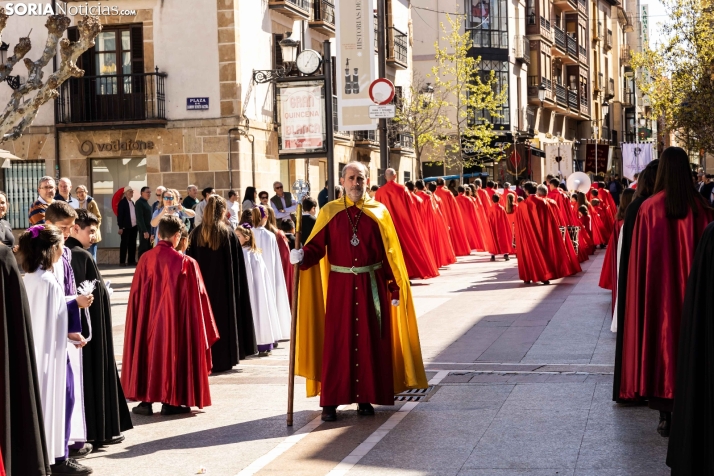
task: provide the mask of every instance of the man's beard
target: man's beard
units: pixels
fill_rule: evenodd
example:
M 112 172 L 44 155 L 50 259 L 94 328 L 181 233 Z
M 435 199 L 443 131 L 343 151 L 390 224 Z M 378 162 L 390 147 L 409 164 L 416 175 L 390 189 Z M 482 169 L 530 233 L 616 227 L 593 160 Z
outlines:
M 358 186 L 354 186 L 349 190 L 347 194 L 350 199 L 355 202 L 361 200 L 364 194 L 364 188 Z

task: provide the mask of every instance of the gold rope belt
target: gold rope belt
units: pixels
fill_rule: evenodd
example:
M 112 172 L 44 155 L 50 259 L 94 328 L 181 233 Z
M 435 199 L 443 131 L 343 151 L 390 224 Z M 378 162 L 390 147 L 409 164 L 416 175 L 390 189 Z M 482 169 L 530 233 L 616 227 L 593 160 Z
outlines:
M 360 274 L 369 273 L 370 279 L 372 296 L 375 312 L 377 318 L 380 331 L 380 338 L 382 333 L 381 316 L 381 308 L 380 304 L 376 277 L 375 274 L 375 270 L 382 268 L 382 262 L 371 265 L 358 267 L 346 267 L 334 265 L 331 265 L 331 271 L 338 273 L 359 275 Z

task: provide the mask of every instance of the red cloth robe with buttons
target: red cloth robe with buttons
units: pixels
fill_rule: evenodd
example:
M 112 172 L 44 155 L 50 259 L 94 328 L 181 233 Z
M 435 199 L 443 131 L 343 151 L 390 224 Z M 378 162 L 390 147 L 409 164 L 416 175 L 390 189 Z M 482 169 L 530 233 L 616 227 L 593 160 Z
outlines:
M 471 250 L 480 251 L 485 251 L 485 246 L 484 241 L 485 231 L 480 220 L 476 217 L 476 209 L 474 204 L 469 197 L 466 196 L 462 193 L 461 193 L 455 198 L 458 204 L 463 218 L 466 231 L 466 234 Z
M 430 195 L 422 191 L 416 191 L 415 196 L 421 199 L 420 206 L 423 210 L 422 219 L 424 226 L 424 232 L 431 245 L 435 260 L 439 266 L 446 266 L 456 262 L 456 258 L 449 239 L 448 230 L 445 225 L 436 208 L 435 199 Z
M 410 278 L 431 278 L 439 275 L 438 268 L 429 243 L 422 240 L 415 223 L 418 211 L 407 188 L 393 181 L 389 181 L 378 189 L 374 198 L 385 205 L 392 217 L 403 252 L 406 266 Z
M 437 188 L 434 193 L 441 199 L 441 210 L 448 226 L 450 230 L 450 235 L 452 242 L 452 246 L 455 252 L 456 256 L 469 256 L 471 249 L 465 233 L 465 221 L 463 217 L 459 206 L 453 194 L 447 188 L 442 186 Z
M 384 248 L 378 224 L 365 214 L 361 215 L 357 224 L 357 235 L 360 241 L 358 246 L 351 246 L 352 228 L 347 213 L 352 217 L 352 223 L 356 222 L 359 211 L 354 205 L 338 213 L 303 247 L 304 255 L 301 269 L 305 270 L 319 263 L 326 253 L 330 264 L 350 268 L 382 263 L 382 268 L 375 271 L 382 318 L 380 330 L 374 307 L 369 273 L 358 274 L 330 272 L 329 277 L 325 313 L 320 405 L 326 406 L 356 403 L 370 403 L 384 405 L 394 405 L 394 391 L 390 315 L 391 299 L 399 299 L 399 289 L 395 282 Z
M 665 206 L 665 192 L 661 191 L 647 199 L 640 207 L 634 227 L 629 258 L 624 325 L 618 332 L 623 332 L 622 365 L 620 396 L 621 400 L 634 400 L 654 397 L 667 400 L 675 398 L 676 371 L 681 318 L 685 291 L 696 248 L 708 223 L 714 219 L 714 213 L 700 204 L 697 217 L 690 211 L 684 219 L 671 219 L 666 217 Z
M 489 212 L 488 218 L 489 220 L 489 228 L 492 238 L 490 241 L 490 247 L 486 250 L 493 255 L 510 254 L 514 254 L 514 250 L 512 244 L 512 231 L 509 219 L 504 207 L 499 203 L 494 203 Z
M 165 403 L 177 406 L 195 406 L 202 408 L 211 404 L 208 376 L 212 368 L 211 347 L 219 337 L 208 297 L 198 265 L 195 260 L 174 250 L 168 241 L 160 241 L 157 246 L 143 254 L 137 266 L 132 282 L 127 309 L 121 379 L 122 386 L 127 399 L 136 401 Z

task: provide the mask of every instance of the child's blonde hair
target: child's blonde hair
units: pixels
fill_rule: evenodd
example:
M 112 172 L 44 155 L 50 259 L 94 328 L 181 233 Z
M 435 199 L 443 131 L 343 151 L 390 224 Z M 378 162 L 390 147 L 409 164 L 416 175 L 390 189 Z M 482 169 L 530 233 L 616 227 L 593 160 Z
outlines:
M 242 223 L 236 227 L 235 232 L 241 234 L 247 241 L 242 245 L 244 248 L 248 248 L 251 252 L 259 252 L 258 248 L 256 247 L 255 240 L 252 230 L 252 225 L 246 223 Z

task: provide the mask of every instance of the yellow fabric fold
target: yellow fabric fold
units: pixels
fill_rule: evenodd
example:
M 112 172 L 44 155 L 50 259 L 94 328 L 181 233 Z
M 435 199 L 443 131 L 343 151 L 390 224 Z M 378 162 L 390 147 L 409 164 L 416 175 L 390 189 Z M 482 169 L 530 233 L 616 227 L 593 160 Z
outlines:
M 366 200 L 358 202 L 358 206 L 364 206 L 364 213 L 378 223 L 384 248 L 396 282 L 400 289 L 400 303 L 398 307 L 391 306 L 393 376 L 395 393 L 400 393 L 407 389 L 424 388 L 428 386 L 421 353 L 417 322 L 409 280 L 401 248 L 392 219 L 387 209 L 379 202 L 366 196 Z M 296 347 L 296 374 L 306 378 L 307 382 L 306 388 L 308 397 L 319 395 L 322 366 L 325 309 L 330 265 L 326 254 L 318 266 L 314 266 L 300 274 Z M 338 213 L 345 210 L 343 199 L 328 202 L 321 210 L 307 243 Z M 354 202 L 347 198 L 347 207 L 353 206 Z M 385 295 L 389 296 L 389 292 L 385 289 Z

